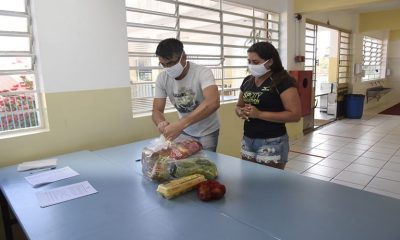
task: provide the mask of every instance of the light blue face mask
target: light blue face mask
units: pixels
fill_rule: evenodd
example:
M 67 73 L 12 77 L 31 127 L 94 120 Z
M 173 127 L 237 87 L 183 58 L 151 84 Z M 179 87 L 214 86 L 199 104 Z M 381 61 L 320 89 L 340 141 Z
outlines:
M 259 77 L 266 74 L 267 73 L 271 71 L 271 69 L 266 69 L 264 65 L 271 60 L 269 59 L 263 63 L 259 64 L 248 64 L 248 67 L 251 74 L 255 77 Z
M 184 53 L 182 53 L 178 62 L 174 65 L 170 67 L 166 68 L 164 68 L 166 72 L 170 77 L 174 79 L 180 76 L 182 73 L 187 64 L 187 60 L 185 66 L 182 66 L 181 61 L 183 54 Z

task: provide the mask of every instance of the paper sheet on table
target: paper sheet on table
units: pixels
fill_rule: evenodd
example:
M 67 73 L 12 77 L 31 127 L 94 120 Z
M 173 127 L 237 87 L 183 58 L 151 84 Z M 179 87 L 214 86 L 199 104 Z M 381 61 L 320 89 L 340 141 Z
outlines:
M 97 190 L 93 188 L 93 186 L 87 181 L 82 182 L 57 188 L 47 191 L 41 192 L 37 192 L 36 195 L 37 198 L 41 207 L 46 207 L 74 199 L 97 193 Z
M 56 167 L 57 165 L 57 160 L 56 158 L 52 158 L 54 159 L 40 160 L 36 161 L 24 162 L 18 165 L 17 171 L 25 171 L 35 169 L 47 168 Z
M 64 179 L 79 175 L 79 173 L 78 173 L 69 167 L 65 167 L 63 168 L 54 170 L 50 170 L 45 172 L 40 173 L 30 176 L 25 177 L 25 178 L 29 183 L 35 187 L 41 185 L 45 184 L 50 183 Z

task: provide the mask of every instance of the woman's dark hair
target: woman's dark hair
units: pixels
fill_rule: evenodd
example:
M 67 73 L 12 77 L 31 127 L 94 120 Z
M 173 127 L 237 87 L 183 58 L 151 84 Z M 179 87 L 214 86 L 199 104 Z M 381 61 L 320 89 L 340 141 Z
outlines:
M 183 50 L 183 46 L 182 42 L 177 39 L 173 38 L 169 38 L 161 41 L 158 45 L 156 51 L 156 55 L 163 58 L 168 59 L 170 59 L 174 57 L 175 56 L 179 56 L 182 54 Z
M 250 52 L 254 52 L 261 58 L 265 60 L 272 59 L 273 61 L 273 65 L 272 63 L 271 68 L 272 72 L 276 73 L 281 71 L 284 70 L 278 51 L 276 49 L 271 43 L 267 42 L 258 42 L 254 44 L 247 50 L 248 54 Z

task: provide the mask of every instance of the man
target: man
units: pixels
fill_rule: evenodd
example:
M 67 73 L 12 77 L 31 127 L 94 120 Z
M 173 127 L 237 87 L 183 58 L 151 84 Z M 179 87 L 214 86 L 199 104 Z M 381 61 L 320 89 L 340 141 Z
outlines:
M 160 65 L 166 70 L 159 74 L 156 81 L 155 96 L 153 103 L 152 119 L 158 129 L 167 139 L 172 140 L 176 138 L 183 133 L 199 140 L 202 144 L 205 150 L 216 151 L 218 141 L 219 129 L 219 118 L 216 111 L 220 105 L 220 99 L 218 89 L 211 71 L 207 68 L 188 61 L 181 41 L 172 38 L 161 41 L 157 47 L 156 54 L 159 59 Z M 179 113 L 179 121 L 169 123 L 165 118 L 164 113 L 167 95 Z

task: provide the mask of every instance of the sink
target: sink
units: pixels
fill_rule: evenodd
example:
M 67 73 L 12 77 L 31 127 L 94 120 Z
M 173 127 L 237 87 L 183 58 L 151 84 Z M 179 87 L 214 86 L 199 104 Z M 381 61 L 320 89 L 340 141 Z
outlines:
M 369 88 L 366 90 L 367 104 L 370 98 L 371 99 L 375 98 L 379 101 L 380 98 L 385 94 L 391 91 L 391 88 L 389 88 L 381 86 L 377 86 L 375 87 Z

